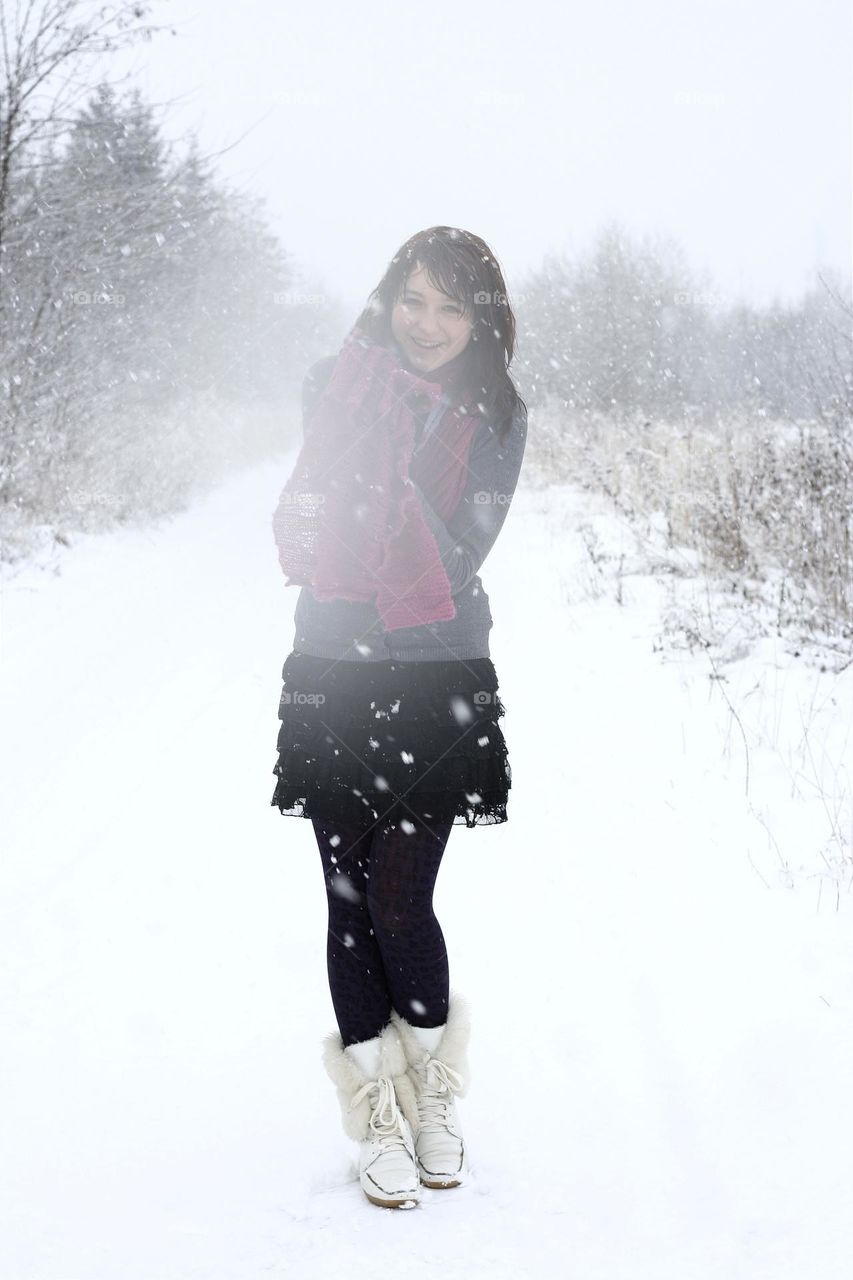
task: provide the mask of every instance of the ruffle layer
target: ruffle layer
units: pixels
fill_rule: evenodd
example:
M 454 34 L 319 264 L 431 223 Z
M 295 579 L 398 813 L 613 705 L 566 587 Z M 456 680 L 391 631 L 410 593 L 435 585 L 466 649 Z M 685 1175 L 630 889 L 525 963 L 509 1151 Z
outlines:
M 511 774 L 505 738 L 498 722 L 506 712 L 497 690 L 496 674 L 490 659 L 421 663 L 342 663 L 293 653 L 285 660 L 279 713 L 278 760 L 273 770 L 278 779 L 271 804 L 290 816 L 330 818 L 345 821 L 453 820 L 454 825 L 488 825 L 504 822 Z

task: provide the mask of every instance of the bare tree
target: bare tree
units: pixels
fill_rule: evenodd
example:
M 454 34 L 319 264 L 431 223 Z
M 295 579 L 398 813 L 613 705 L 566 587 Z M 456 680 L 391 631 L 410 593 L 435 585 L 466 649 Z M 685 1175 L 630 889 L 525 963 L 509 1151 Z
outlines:
M 708 324 L 704 296 L 677 243 L 663 236 L 636 243 L 617 223 L 603 227 L 589 251 L 574 261 L 552 256 L 523 285 L 519 344 L 525 393 L 534 404 L 541 396 L 556 395 L 574 412 L 663 414 L 680 412 L 684 405 L 707 403 L 709 387 L 705 366 Z
M 87 0 L 22 0 L 9 15 L 0 3 L 0 254 L 4 247 L 13 173 L 17 166 L 38 165 L 45 151 L 67 128 L 84 95 L 91 90 L 93 60 L 142 39 L 148 40 L 159 28 L 144 21 L 152 7 L 150 3 L 128 2 L 94 4 Z

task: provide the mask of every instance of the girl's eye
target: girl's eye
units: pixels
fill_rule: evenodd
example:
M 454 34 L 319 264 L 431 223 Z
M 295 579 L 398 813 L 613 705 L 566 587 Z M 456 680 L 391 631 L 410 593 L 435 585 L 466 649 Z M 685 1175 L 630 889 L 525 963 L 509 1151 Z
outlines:
M 462 315 L 462 310 L 458 304 L 453 303 L 444 305 L 443 309 L 452 313 L 454 316 L 459 317 Z M 410 309 L 420 305 L 420 300 L 412 298 L 404 298 L 402 305 Z

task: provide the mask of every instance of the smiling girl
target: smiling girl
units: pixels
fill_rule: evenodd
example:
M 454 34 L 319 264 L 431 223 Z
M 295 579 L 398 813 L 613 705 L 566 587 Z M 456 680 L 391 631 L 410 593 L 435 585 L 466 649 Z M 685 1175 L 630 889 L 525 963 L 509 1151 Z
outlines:
M 339 1095 L 345 1132 L 360 1143 L 359 1182 L 371 1202 L 389 1207 L 415 1205 L 422 1186 L 459 1187 L 469 1170 L 455 1099 L 468 1091 L 468 1003 L 450 987 L 447 947 L 431 903 L 437 874 L 452 827 L 504 823 L 512 772 L 499 720 L 505 713 L 488 644 L 493 615 L 478 572 L 507 518 L 526 444 L 527 412 L 508 373 L 515 347 L 515 321 L 497 260 L 481 238 L 457 228 L 433 227 L 412 237 L 395 255 L 338 353 L 311 367 L 303 389 L 303 445 L 273 518 L 280 563 L 290 585 L 299 585 L 293 648 L 283 664 L 273 806 L 311 821 L 323 868 L 328 907 L 327 972 L 338 1029 L 325 1038 L 322 1059 Z

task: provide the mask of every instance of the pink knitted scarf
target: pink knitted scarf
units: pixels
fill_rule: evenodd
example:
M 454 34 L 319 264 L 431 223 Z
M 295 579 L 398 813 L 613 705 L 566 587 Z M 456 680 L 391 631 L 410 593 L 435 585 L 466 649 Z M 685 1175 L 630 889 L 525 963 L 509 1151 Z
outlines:
M 442 385 L 403 368 L 395 350 L 374 342 L 356 325 L 344 340 L 329 381 L 306 428 L 303 444 L 273 516 L 273 529 L 286 585 L 308 586 L 317 600 L 374 601 L 386 631 L 452 619 L 456 612 L 446 571 L 411 481 L 415 480 L 438 515 L 448 520 L 460 501 L 473 436 L 480 418 L 448 408 L 414 453 L 417 424 L 412 404 L 429 411 L 442 395 Z

